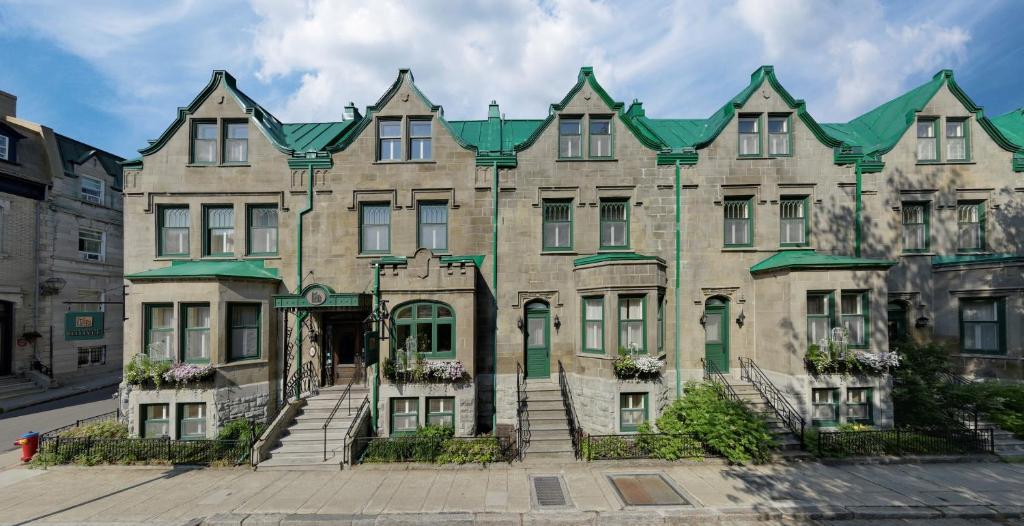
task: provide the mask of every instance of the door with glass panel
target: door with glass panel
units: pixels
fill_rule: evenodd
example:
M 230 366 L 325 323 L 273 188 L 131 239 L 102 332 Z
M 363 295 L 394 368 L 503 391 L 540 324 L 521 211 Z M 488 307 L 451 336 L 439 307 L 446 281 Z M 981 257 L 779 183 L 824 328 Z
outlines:
M 526 374 L 527 378 L 550 378 L 550 314 L 548 305 L 542 302 L 531 302 L 526 307 L 526 323 L 524 327 Z
M 705 362 L 715 365 L 717 369 L 724 373 L 729 371 L 729 310 L 727 301 L 717 298 L 710 298 L 705 305 L 704 318 L 705 342 Z

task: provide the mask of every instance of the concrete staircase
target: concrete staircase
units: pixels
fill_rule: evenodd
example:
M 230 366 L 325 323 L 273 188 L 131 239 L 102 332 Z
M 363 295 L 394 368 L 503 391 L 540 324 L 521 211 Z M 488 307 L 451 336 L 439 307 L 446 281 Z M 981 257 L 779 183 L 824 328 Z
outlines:
M 14 376 L 2 376 L 0 379 L 0 400 L 4 400 L 44 391 L 44 390 L 27 378 Z
M 558 384 L 546 379 L 544 380 L 526 380 L 526 398 L 530 435 L 530 442 L 525 451 L 524 462 L 537 463 L 535 462 L 548 463 L 555 461 L 573 462 L 576 460 L 561 392 Z
M 307 403 L 297 414 L 279 440 L 278 445 L 269 452 L 270 458 L 257 464 L 257 470 L 340 470 L 343 463 L 344 439 L 357 414 L 358 409 L 368 394 L 367 388 L 360 384 L 354 384 L 348 396 L 351 400 L 351 415 L 348 410 L 350 401 L 346 398 L 330 423 L 327 430 L 327 461 L 324 460 L 324 435 L 323 426 L 344 391 L 344 386 L 322 388 L 318 395 L 308 398 Z
M 770 433 L 774 436 L 776 444 L 781 453 L 797 452 L 801 449 L 800 437 L 791 432 L 780 419 L 764 398 L 752 384 L 729 378 L 729 383 L 742 401 L 754 412 L 761 415 L 766 422 Z

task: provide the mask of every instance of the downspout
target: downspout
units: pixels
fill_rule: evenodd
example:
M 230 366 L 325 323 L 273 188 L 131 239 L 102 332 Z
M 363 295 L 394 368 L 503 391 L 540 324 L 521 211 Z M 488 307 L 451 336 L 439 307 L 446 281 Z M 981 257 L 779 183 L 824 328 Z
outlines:
M 378 421 L 379 372 L 379 365 L 380 357 L 378 348 L 378 356 L 376 361 L 373 365 L 373 378 L 371 394 L 371 427 L 376 433 Z M 373 290 L 374 302 L 374 312 L 378 313 L 378 318 L 375 329 L 377 331 L 378 343 L 383 325 L 380 316 L 380 308 L 381 304 L 380 293 L 380 261 L 374 262 L 374 286 Z M 389 341 L 393 342 L 395 341 L 389 338 Z
M 674 294 L 674 340 L 676 399 L 680 399 L 682 394 L 681 373 L 681 358 L 680 354 L 681 334 L 680 325 L 681 315 L 680 305 L 681 239 L 680 227 L 681 223 L 681 184 L 680 163 L 678 158 L 675 162 L 675 178 L 674 182 L 675 200 L 675 271 Z
M 492 283 L 494 298 L 494 330 L 492 334 L 492 433 L 496 433 L 497 427 L 497 347 L 498 307 L 499 303 L 498 296 L 498 244 L 499 176 L 498 165 L 496 160 L 493 164 L 493 198 L 492 267 Z
M 855 187 L 855 241 L 854 249 L 855 257 L 861 257 L 862 229 L 862 176 L 861 159 L 855 160 L 855 176 L 856 180 Z
M 297 235 L 297 269 L 295 294 L 301 294 L 303 277 L 303 232 L 304 216 L 313 210 L 313 181 L 314 173 L 313 164 L 308 165 L 307 204 L 298 214 Z M 296 336 L 295 371 L 301 379 L 302 353 L 302 325 L 309 312 L 303 312 L 296 315 Z M 294 395 L 297 400 L 301 395 L 301 381 L 297 381 L 294 388 Z

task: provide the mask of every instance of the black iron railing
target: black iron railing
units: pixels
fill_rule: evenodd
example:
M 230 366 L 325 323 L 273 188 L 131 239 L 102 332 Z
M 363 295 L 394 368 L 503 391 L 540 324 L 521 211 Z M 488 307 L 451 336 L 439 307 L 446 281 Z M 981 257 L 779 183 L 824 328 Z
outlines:
M 524 454 L 530 443 L 531 436 L 530 431 L 529 414 L 527 400 L 528 396 L 525 384 L 523 370 L 521 364 L 517 362 L 516 367 L 517 410 L 516 447 L 518 460 L 522 460 Z
M 578 460 L 583 458 L 581 444 L 584 433 L 578 422 L 574 406 L 571 389 L 568 382 L 564 368 L 560 360 L 558 361 L 559 375 L 559 382 L 563 404 L 565 409 L 566 416 L 575 456 Z
M 297 385 L 302 396 L 313 396 L 319 393 L 319 387 L 320 383 L 318 374 L 316 368 L 312 362 L 304 362 L 301 368 L 294 371 L 286 383 L 285 388 L 285 398 L 294 396 Z
M 718 455 L 694 433 L 675 434 L 655 434 L 619 435 L 589 435 L 584 438 L 584 459 L 588 461 L 595 460 L 611 460 L 664 458 L 671 460 L 689 458 L 698 459 Z
M 750 358 L 740 357 L 739 362 L 741 366 L 741 378 L 751 383 L 787 428 L 800 439 L 801 449 L 805 448 L 804 440 L 806 421 L 802 414 L 794 408 L 785 396 L 770 380 L 767 376 Z
M 349 445 L 354 443 L 353 435 L 360 427 L 362 423 L 362 416 L 364 412 L 369 410 L 369 396 L 364 396 L 362 402 L 355 411 L 355 416 L 351 422 L 343 440 L 343 458 L 342 462 L 350 464 L 354 463 L 354 455 L 361 454 L 361 450 L 357 450 Z
M 254 442 L 238 440 L 172 440 L 168 438 L 143 439 L 137 438 L 69 438 L 57 436 L 47 436 L 41 440 L 39 452 L 40 460 L 45 463 L 62 464 L 81 462 L 92 464 L 110 463 L 115 464 L 150 462 L 166 462 L 172 464 L 184 464 L 207 465 L 220 462 L 237 466 L 247 460 Z
M 78 420 L 73 424 L 64 426 L 45 432 L 40 435 L 40 439 L 45 439 L 50 437 L 54 437 L 62 433 L 71 429 L 86 425 L 104 421 L 121 421 L 120 409 L 114 411 Z
M 361 452 L 356 456 L 359 463 L 394 463 L 415 462 L 438 463 L 480 463 L 511 462 L 517 458 L 515 446 L 509 437 L 484 436 L 480 437 L 452 437 L 401 436 L 397 437 L 358 437 L 353 439 L 353 452 Z
M 347 416 L 352 416 L 352 402 L 350 394 L 352 387 L 359 375 L 353 375 L 333 408 L 327 417 L 322 427 L 323 433 L 323 460 L 326 461 L 327 457 L 328 428 L 344 401 L 348 400 L 347 412 Z
M 706 360 L 702 358 L 701 361 L 703 365 L 705 380 L 719 387 L 723 396 L 727 397 L 737 402 L 742 403 L 742 401 L 720 369 L 711 361 Z
M 994 453 L 994 435 L 992 429 L 971 430 L 950 428 L 897 428 L 888 430 L 850 431 L 819 431 L 817 437 L 817 454 L 823 456 L 937 455 L 946 454 Z

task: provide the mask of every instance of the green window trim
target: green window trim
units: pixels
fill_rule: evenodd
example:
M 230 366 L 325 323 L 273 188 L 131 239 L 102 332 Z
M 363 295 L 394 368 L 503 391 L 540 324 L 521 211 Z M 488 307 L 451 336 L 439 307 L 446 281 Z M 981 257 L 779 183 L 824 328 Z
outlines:
M 408 160 L 419 162 L 433 160 L 432 138 L 433 124 L 432 118 L 414 117 L 408 119 L 407 126 L 408 144 L 407 148 L 408 154 Z M 426 132 L 421 129 L 425 124 Z
M 180 330 L 180 338 L 179 345 L 180 353 L 179 360 L 188 363 L 210 363 L 212 351 L 211 329 L 212 315 L 212 311 L 209 303 L 182 303 L 180 306 L 179 318 Z M 188 358 L 190 335 L 206 333 L 206 358 Z M 190 326 L 190 321 L 189 310 L 198 308 L 207 308 L 207 323 L 205 327 L 194 327 Z
M 369 202 L 365 203 L 361 203 L 359 209 L 359 244 L 360 254 L 390 254 L 391 250 L 391 207 L 390 203 L 384 202 Z M 383 249 L 370 249 L 366 248 L 365 229 L 367 225 L 366 220 L 366 211 L 371 208 L 382 208 L 386 210 L 387 223 L 373 223 L 373 227 L 383 227 L 386 232 L 386 247 Z
M 159 257 L 188 257 L 190 254 L 190 214 L 188 205 L 159 205 L 157 215 L 158 226 L 157 231 L 157 245 L 158 249 L 157 253 Z M 184 231 L 184 244 L 183 251 L 177 252 L 170 252 L 166 246 L 165 233 L 172 230 L 178 232 Z M 168 213 L 179 212 L 174 215 L 180 215 L 183 210 L 186 226 L 166 226 Z
M 248 123 L 248 119 L 226 119 L 222 121 L 220 146 L 222 165 L 247 165 L 249 162 Z M 231 144 L 244 144 L 243 151 L 241 158 L 230 160 L 228 158 L 231 153 Z M 232 137 L 231 129 L 243 129 L 245 132 L 245 137 Z
M 869 387 L 848 387 L 846 390 L 847 397 L 845 403 L 845 418 L 847 423 L 853 423 L 871 425 L 874 423 L 873 416 L 874 412 L 873 395 L 873 390 Z M 864 416 L 859 418 L 851 415 L 851 409 L 864 407 Z M 863 393 L 866 400 L 862 402 L 854 401 L 852 395 L 855 393 Z
M 247 225 L 246 247 L 246 251 L 249 256 L 278 256 L 280 225 L 280 214 L 276 205 L 268 204 L 247 205 L 246 221 Z M 272 242 L 269 238 L 266 244 L 267 248 L 272 248 L 272 250 L 260 251 L 254 249 L 254 241 L 257 236 L 257 231 L 263 231 L 267 231 L 268 236 L 272 237 Z M 273 224 L 269 224 L 270 215 L 264 213 L 268 211 L 274 211 L 273 218 Z M 265 222 L 268 224 L 256 224 L 260 222 Z M 270 231 L 274 233 L 270 236 Z
M 376 157 L 377 162 L 387 163 L 388 162 L 401 162 L 405 159 L 403 149 L 402 118 L 378 118 L 375 124 L 375 128 L 377 133 L 377 139 L 376 144 L 377 148 Z M 388 135 L 385 135 L 385 128 L 391 130 Z
M 809 236 L 810 232 L 809 217 L 808 196 L 800 197 L 783 197 L 780 201 L 780 246 L 785 247 L 804 247 L 809 246 Z M 802 241 L 796 242 L 786 242 L 782 240 L 786 238 L 786 221 L 794 221 L 801 220 L 802 226 Z M 787 217 L 795 214 L 798 217 Z
M 848 341 L 847 345 L 850 348 L 862 349 L 870 347 L 870 339 L 871 335 L 869 319 L 870 299 L 867 291 L 857 291 L 843 290 L 840 296 L 840 320 L 843 327 L 846 326 L 846 320 L 854 321 L 860 319 L 859 323 L 862 332 L 863 342 L 858 344 Z M 858 313 L 846 313 L 842 308 L 842 300 L 844 296 L 850 296 L 855 294 L 857 298 L 857 305 L 860 310 Z M 851 341 L 853 337 L 848 334 L 848 337 Z
M 173 344 L 174 340 L 173 303 L 154 303 L 150 304 L 144 304 L 144 340 L 143 353 L 147 355 L 151 360 L 160 361 L 174 361 L 175 349 L 170 349 L 166 351 L 166 359 L 153 358 L 152 347 L 155 342 L 154 336 L 161 335 L 160 340 Z M 154 327 L 153 313 L 157 309 L 170 309 L 172 314 L 171 322 L 165 326 Z
M 170 437 L 171 433 L 169 414 L 170 408 L 168 404 L 164 403 L 159 403 L 155 404 L 139 404 L 140 415 L 139 430 L 139 436 L 142 438 L 159 438 L 165 436 Z M 147 436 L 146 430 L 149 424 L 157 424 L 162 425 L 166 428 L 166 433 L 158 436 Z M 163 418 L 149 418 L 149 407 L 158 408 L 162 408 Z
M 554 199 L 542 201 L 542 251 L 546 252 L 567 251 L 572 251 L 574 243 L 573 205 L 572 199 Z M 562 224 L 567 226 L 568 234 L 565 240 L 558 239 Z M 551 239 L 550 233 L 555 233 L 556 240 Z M 549 226 L 554 228 L 549 232 Z
M 190 126 L 189 163 L 196 165 L 216 165 L 219 157 L 218 147 L 219 141 L 217 135 L 217 121 L 214 119 L 191 119 Z M 212 159 L 208 160 L 197 160 L 197 148 L 201 140 L 204 145 L 213 145 Z M 199 137 L 199 131 L 203 126 L 203 129 L 208 130 L 207 126 L 211 126 L 214 132 L 214 137 Z
M 986 249 L 986 201 L 958 201 L 957 204 L 957 252 L 961 253 L 984 252 Z M 962 237 L 964 225 L 974 225 L 977 224 L 977 239 L 973 246 L 964 246 Z M 970 214 L 973 208 L 975 214 Z M 976 222 L 971 216 L 976 216 Z
M 389 430 L 391 436 L 407 436 L 415 434 L 419 426 L 419 398 L 414 398 L 405 397 L 403 398 L 390 398 L 390 407 Z M 396 417 L 415 417 L 416 425 L 411 429 L 406 428 L 402 431 L 395 431 L 395 421 Z M 399 407 L 399 402 L 402 402 L 406 411 L 398 412 Z M 411 406 L 406 403 L 412 401 Z M 411 407 L 412 411 L 408 411 L 409 407 Z
M 792 157 L 794 144 L 793 137 L 793 119 L 791 113 L 770 113 L 767 118 L 765 134 L 768 140 L 766 149 L 768 157 Z M 786 135 L 787 149 L 786 153 L 775 153 L 771 152 L 771 148 L 772 144 L 771 140 L 773 135 Z M 785 119 L 785 132 L 781 133 L 771 133 L 770 128 L 771 120 Z
M 812 390 L 811 406 L 812 404 L 812 426 L 817 427 L 833 427 L 839 424 L 840 409 L 839 392 L 839 388 L 816 388 Z M 818 418 L 818 407 L 825 407 L 829 408 L 830 417 L 826 419 L 824 418 Z M 818 401 L 817 393 L 828 393 L 827 398 L 822 401 Z
M 963 298 L 959 300 L 958 316 L 959 326 L 959 344 L 960 354 L 1007 355 L 1007 331 L 1005 298 L 988 297 L 990 298 Z M 993 327 L 996 331 L 996 348 L 967 348 L 967 336 L 968 327 L 980 329 L 984 326 Z M 966 306 L 984 304 L 992 305 L 996 320 L 966 320 L 964 311 Z
M 941 149 L 939 131 L 939 119 L 936 117 L 919 117 L 915 126 L 917 141 L 917 150 L 915 154 L 917 163 L 922 164 L 940 163 L 941 159 Z M 934 157 L 930 159 L 924 159 L 920 158 L 921 148 L 920 144 L 922 139 L 930 139 L 934 140 Z M 920 123 L 930 123 L 932 136 L 930 137 L 922 137 L 920 131 Z
M 617 338 L 617 344 L 619 349 L 628 349 L 626 342 L 623 342 L 623 329 L 627 324 L 632 323 L 639 322 L 641 326 L 641 343 L 638 350 L 643 353 L 647 352 L 646 344 L 647 340 L 646 310 L 646 295 L 621 295 L 618 299 L 617 320 L 618 329 Z M 640 311 L 639 318 L 628 318 L 624 319 L 622 311 L 623 303 L 631 300 L 639 300 Z M 627 303 L 627 317 L 629 308 Z
M 618 198 L 614 199 L 601 199 L 599 207 L 600 224 L 599 229 L 599 250 L 618 250 L 629 249 L 630 243 L 630 232 L 631 226 L 630 207 L 628 199 Z M 620 226 L 622 231 L 620 235 L 624 241 L 620 244 L 616 244 L 616 226 Z M 606 242 L 606 226 L 608 227 L 610 242 Z
M 438 252 L 447 252 L 449 247 L 448 230 L 449 223 L 448 206 L 448 201 L 421 201 L 417 203 L 417 246 L 420 248 L 426 248 Z M 443 231 L 443 238 L 440 243 L 436 243 L 437 246 L 428 246 L 435 243 L 424 243 L 425 236 L 424 227 L 436 226 L 440 224 Z
M 930 220 L 931 214 L 930 203 L 925 201 L 910 201 L 902 203 L 901 210 L 901 230 L 902 235 L 901 244 L 903 253 L 922 253 L 930 251 Z M 908 244 L 908 236 L 912 235 L 918 229 L 923 229 L 923 246 L 919 248 L 907 248 Z M 908 226 L 912 229 L 908 231 Z
M 227 304 L 227 324 L 228 328 L 227 343 L 227 360 L 229 363 L 260 359 L 262 356 L 262 305 L 258 303 L 244 302 L 232 302 Z M 236 339 L 235 330 L 255 330 L 255 353 L 251 354 L 236 356 L 234 349 Z M 236 320 L 235 315 L 237 311 L 250 308 L 255 309 L 255 320 L 247 323 L 243 320 Z
M 234 241 L 235 237 L 234 218 L 235 218 L 233 205 L 204 205 L 202 209 L 203 211 L 203 253 L 205 257 L 230 257 L 234 255 Z M 212 241 L 215 230 L 220 231 L 230 231 L 230 243 L 232 247 L 232 251 L 223 251 L 213 252 Z M 211 225 L 211 214 L 219 211 L 231 211 L 231 224 L 230 228 L 225 226 L 215 227 Z
M 557 153 L 558 159 L 583 159 L 583 124 L 584 120 L 582 116 L 567 116 L 560 116 L 558 122 L 558 134 Z M 574 122 L 577 128 L 577 133 L 565 133 L 570 130 Z M 576 154 L 573 154 L 573 147 L 574 143 L 576 148 Z M 567 149 L 568 154 L 565 153 Z
M 812 339 L 810 329 L 813 320 L 825 320 L 827 325 L 826 332 L 826 337 L 830 336 L 831 329 L 836 326 L 836 322 L 835 295 L 833 291 L 808 291 L 807 296 L 807 304 L 809 305 L 812 298 L 825 298 L 825 314 L 810 314 L 809 308 L 805 314 L 806 318 L 808 345 L 818 345 L 819 340 Z
M 614 120 L 611 115 L 595 115 L 593 116 L 588 116 L 588 158 L 593 159 L 613 159 L 615 146 L 615 133 Z M 594 154 L 595 146 L 595 137 L 604 137 L 608 136 L 608 151 L 607 155 Z M 607 121 L 607 133 L 595 133 L 595 124 L 599 124 Z M 598 144 L 598 151 L 601 147 L 600 142 Z
M 955 118 L 946 118 L 947 123 L 945 136 L 947 147 L 947 162 L 971 162 L 972 158 L 971 146 L 970 121 L 969 117 L 959 117 Z M 962 138 L 964 142 L 964 158 L 955 158 L 949 157 L 949 146 L 953 140 L 960 139 L 961 137 L 949 135 L 948 123 L 962 123 L 962 129 L 963 133 Z
M 397 343 L 392 347 L 392 352 L 405 345 L 404 339 L 397 336 L 407 326 L 409 336 L 417 334 L 418 325 L 429 325 L 431 334 L 430 350 L 417 351 L 417 355 L 427 359 L 453 359 L 456 355 L 456 343 L 457 339 L 456 324 L 456 313 L 453 307 L 445 303 L 433 301 L 415 301 L 402 304 L 393 309 L 392 322 L 395 328 Z M 438 329 L 443 326 L 450 327 L 450 350 L 444 351 L 438 351 L 439 339 L 439 333 Z M 430 307 L 430 316 L 420 316 L 420 307 Z M 444 316 L 440 309 L 447 309 L 451 316 Z M 417 346 L 422 346 L 422 342 L 417 342 Z
M 605 324 L 604 296 L 582 297 L 581 304 L 581 318 L 583 322 L 581 326 L 583 353 L 604 354 Z M 587 329 L 589 324 L 599 325 L 599 343 L 597 347 L 589 347 Z M 600 318 L 588 318 L 587 311 L 587 303 L 591 301 L 596 301 L 600 307 Z
M 648 393 L 620 393 L 619 400 L 619 422 L 620 432 L 625 433 L 634 433 L 639 431 L 640 424 L 632 422 L 627 423 L 627 415 L 633 415 L 642 414 L 641 424 L 649 421 L 649 406 Z M 642 407 L 627 407 L 627 405 L 636 406 L 629 400 L 639 400 Z
M 735 248 L 752 247 L 754 244 L 754 205 L 753 196 L 745 196 L 743 197 L 728 197 L 723 202 L 723 243 L 726 248 Z M 738 236 L 738 232 L 733 232 L 732 241 L 730 243 L 730 222 L 741 223 L 746 224 L 746 240 L 741 242 L 737 242 Z M 743 212 L 745 212 L 746 217 L 743 217 Z
M 203 430 L 207 427 L 207 418 L 206 403 L 181 403 L 177 404 L 177 416 L 178 424 L 177 426 L 178 440 L 202 440 L 207 438 L 205 434 L 199 433 L 194 433 L 190 434 L 185 432 L 185 426 L 190 423 L 201 422 Z M 186 417 L 186 410 L 187 406 L 197 406 L 202 408 L 202 417 Z
M 451 425 L 448 427 L 455 428 L 456 416 L 455 404 L 456 400 L 454 397 L 426 397 L 426 418 L 425 422 L 426 426 L 435 426 L 437 420 L 450 419 Z M 445 402 L 450 402 L 451 406 L 451 410 L 433 411 L 431 405 L 432 401 L 441 401 L 443 406 Z
M 737 120 L 737 153 L 739 158 L 760 158 L 764 149 L 763 144 L 763 120 L 761 114 L 740 114 Z M 756 142 L 757 150 L 753 153 L 743 153 L 743 140 L 744 136 L 756 136 Z M 755 128 L 754 132 L 743 132 L 744 122 L 754 122 Z
M 664 314 L 665 300 L 664 296 L 658 296 L 657 321 L 657 351 L 659 355 L 664 354 L 665 332 L 665 319 Z

